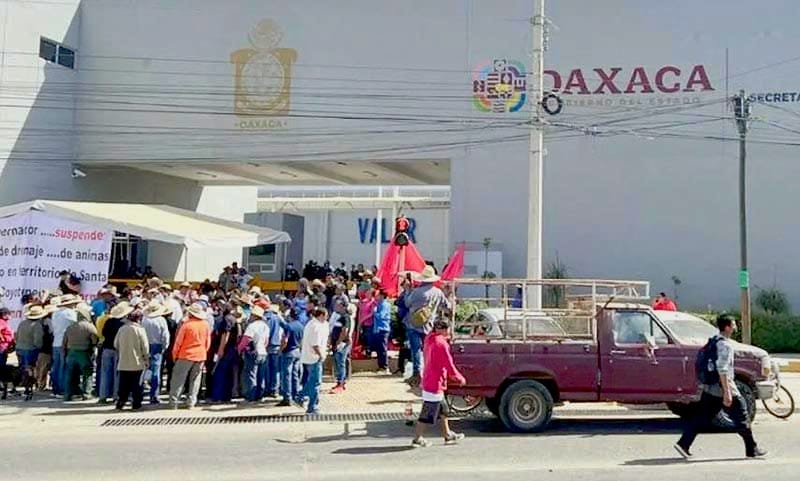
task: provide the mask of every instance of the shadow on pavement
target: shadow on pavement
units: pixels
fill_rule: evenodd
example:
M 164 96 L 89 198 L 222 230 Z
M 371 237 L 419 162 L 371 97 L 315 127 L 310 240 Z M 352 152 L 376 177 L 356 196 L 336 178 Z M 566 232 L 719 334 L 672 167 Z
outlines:
M 640 459 L 627 461 L 622 464 L 624 466 L 653 466 L 676 465 L 687 465 L 711 463 L 724 463 L 750 461 L 742 457 L 734 458 L 701 459 L 692 459 L 690 462 L 679 457 L 674 458 L 662 458 Z
M 342 448 L 333 451 L 332 454 L 366 455 L 375 454 L 383 454 L 394 453 L 412 450 L 415 448 L 407 444 L 406 446 L 386 446 L 364 447 Z

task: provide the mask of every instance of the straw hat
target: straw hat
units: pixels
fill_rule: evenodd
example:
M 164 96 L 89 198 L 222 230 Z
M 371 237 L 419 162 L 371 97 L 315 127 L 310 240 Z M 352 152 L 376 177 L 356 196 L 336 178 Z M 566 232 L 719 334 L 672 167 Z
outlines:
M 165 291 L 170 292 L 173 290 L 172 286 L 168 283 L 164 283 L 161 287 L 161 289 Z
M 436 274 L 434 269 L 431 265 L 426 265 L 422 272 L 416 275 L 416 280 L 423 283 L 431 283 L 436 282 L 440 280 L 440 276 Z
M 325 283 L 323 282 L 319 279 L 314 279 L 311 283 L 312 287 L 313 286 L 325 287 Z
M 162 316 L 166 314 L 166 307 L 158 303 L 153 302 L 148 305 L 144 310 L 145 316 L 152 318 Z
M 252 295 L 262 295 L 263 293 L 260 287 L 260 286 L 255 285 L 251 287 L 248 292 Z
M 45 306 L 44 309 L 46 313 L 46 315 L 49 315 L 57 311 L 58 307 L 55 305 L 50 304 L 50 305 Z
M 78 296 L 71 294 L 68 294 L 61 296 L 59 306 L 63 307 L 68 306 L 72 306 L 81 303 L 82 299 Z
M 111 318 L 120 319 L 125 317 L 131 313 L 135 309 L 127 302 L 124 301 L 119 303 L 111 309 L 110 314 L 109 314 Z
M 252 307 L 251 312 L 251 317 L 256 318 L 263 319 L 265 314 L 265 309 L 257 305 L 256 305 Z
M 148 287 L 152 288 L 156 288 L 160 287 L 163 283 L 163 281 L 157 277 L 152 277 L 147 280 L 147 283 Z
M 38 305 L 34 305 L 29 308 L 26 314 L 27 319 L 36 320 L 41 319 L 47 316 L 48 312 L 43 307 Z
M 204 320 L 207 318 L 207 313 L 205 309 L 201 304 L 197 303 L 194 303 L 185 310 L 188 315 L 197 319 Z
M 191 282 L 185 281 L 178 286 L 181 288 L 191 288 L 192 286 Z
M 79 316 L 90 322 L 92 321 L 92 314 L 91 307 L 83 301 L 74 308 Z

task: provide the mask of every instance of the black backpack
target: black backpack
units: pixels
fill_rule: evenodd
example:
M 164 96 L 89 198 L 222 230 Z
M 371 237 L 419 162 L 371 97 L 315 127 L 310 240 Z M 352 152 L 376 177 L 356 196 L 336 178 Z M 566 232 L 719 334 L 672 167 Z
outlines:
M 707 385 L 714 385 L 719 384 L 719 375 L 716 364 L 718 356 L 717 349 L 717 345 L 720 339 L 716 336 L 709 339 L 707 343 L 701 348 L 697 355 L 695 366 L 696 368 L 698 381 L 702 384 Z

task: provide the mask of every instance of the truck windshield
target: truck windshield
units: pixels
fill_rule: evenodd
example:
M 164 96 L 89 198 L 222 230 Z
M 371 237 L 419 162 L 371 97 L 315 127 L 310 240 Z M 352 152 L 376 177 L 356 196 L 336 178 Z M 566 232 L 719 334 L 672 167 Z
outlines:
M 713 325 L 701 319 L 693 317 L 682 317 L 670 319 L 661 319 L 664 323 L 682 343 L 693 345 L 705 345 L 709 338 L 715 335 L 718 331 Z

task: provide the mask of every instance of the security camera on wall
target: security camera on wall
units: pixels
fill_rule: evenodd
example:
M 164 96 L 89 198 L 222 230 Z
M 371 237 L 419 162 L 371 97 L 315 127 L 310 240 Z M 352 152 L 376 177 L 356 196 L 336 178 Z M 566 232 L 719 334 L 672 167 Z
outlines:
M 79 178 L 83 178 L 87 176 L 87 174 L 81 170 L 77 168 L 73 168 L 71 173 L 71 177 L 75 179 Z

